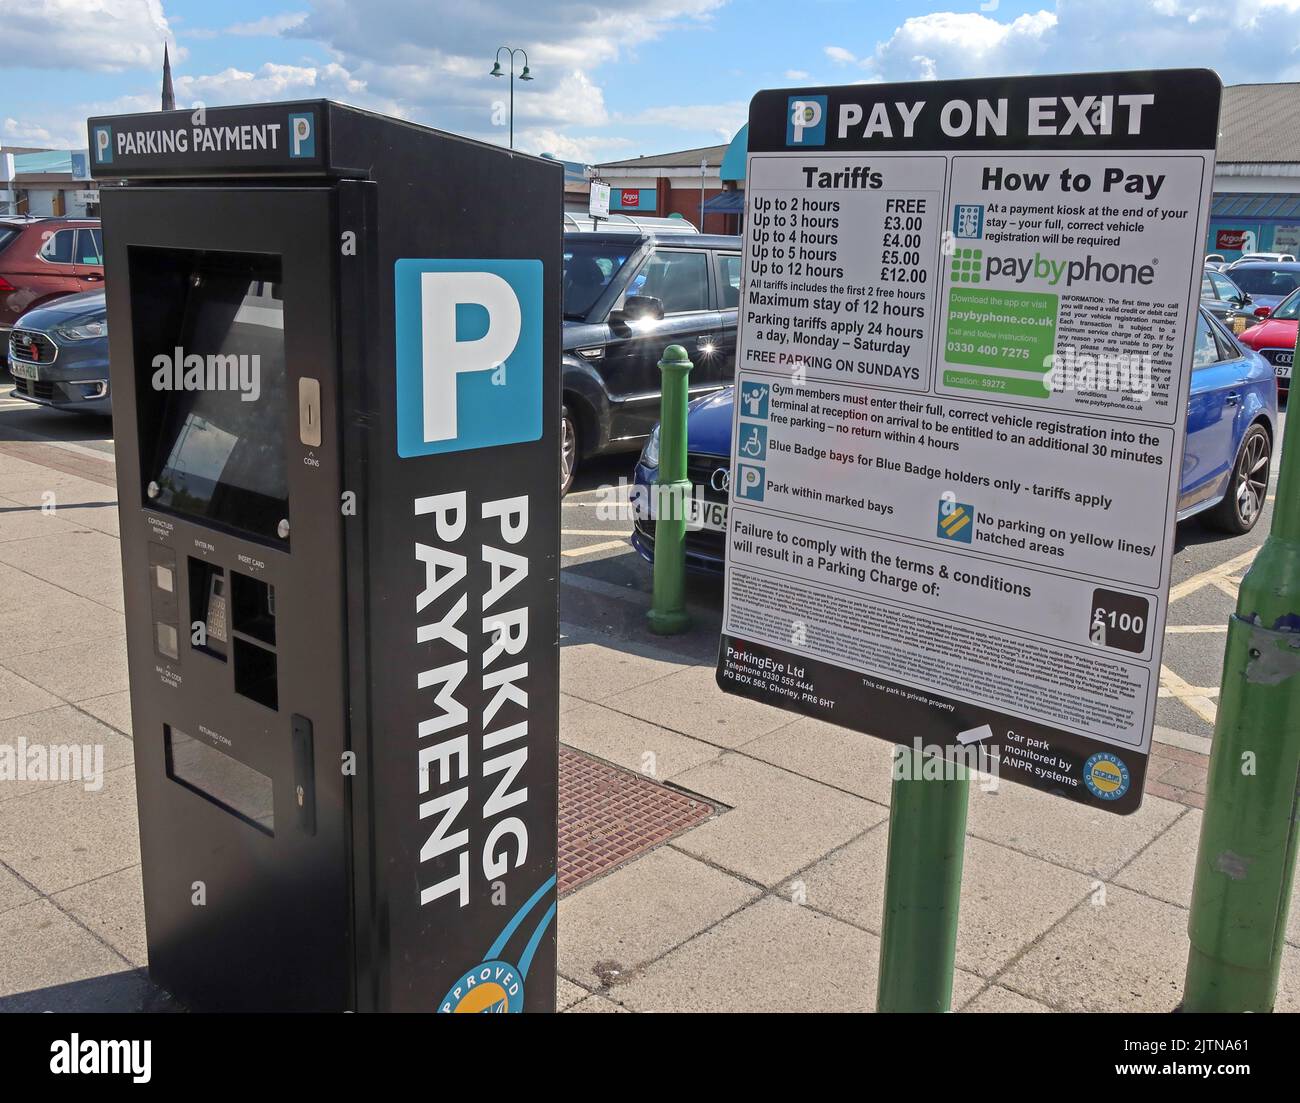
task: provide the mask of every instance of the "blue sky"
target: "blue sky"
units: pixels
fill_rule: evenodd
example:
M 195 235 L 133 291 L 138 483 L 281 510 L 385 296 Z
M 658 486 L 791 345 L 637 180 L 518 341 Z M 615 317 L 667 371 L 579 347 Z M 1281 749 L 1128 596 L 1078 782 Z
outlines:
M 751 94 L 764 87 L 1185 65 L 1216 68 L 1226 82 L 1300 80 L 1300 0 L 963 0 L 930 4 L 890 0 L 542 0 L 228 0 L 218 5 L 182 0 L 22 0 L 6 13 L 0 80 L 0 145 L 83 146 L 86 114 L 155 109 L 164 41 L 172 51 L 178 105 L 330 97 L 493 141 L 506 141 L 497 106 L 506 97 L 506 82 L 487 77 L 498 44 L 527 48 L 535 81 L 516 85 L 516 143 L 522 148 L 577 160 L 598 161 L 722 142 L 743 122 Z

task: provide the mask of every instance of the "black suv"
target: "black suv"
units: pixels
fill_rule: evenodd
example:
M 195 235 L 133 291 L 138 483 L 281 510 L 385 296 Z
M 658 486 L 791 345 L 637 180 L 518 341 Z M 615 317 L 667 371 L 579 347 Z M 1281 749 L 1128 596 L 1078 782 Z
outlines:
M 690 392 L 693 398 L 719 389 L 733 382 L 741 267 L 741 238 L 733 236 L 610 231 L 565 233 L 563 296 L 563 425 L 562 492 L 568 490 L 580 460 L 596 454 L 640 448 L 659 419 L 661 390 L 658 363 L 667 345 L 683 344 L 691 358 Z

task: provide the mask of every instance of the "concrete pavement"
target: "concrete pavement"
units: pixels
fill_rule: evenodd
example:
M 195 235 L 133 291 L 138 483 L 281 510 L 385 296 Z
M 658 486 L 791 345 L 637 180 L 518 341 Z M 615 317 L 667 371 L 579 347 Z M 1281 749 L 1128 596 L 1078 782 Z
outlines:
M 715 802 L 722 813 L 569 893 L 560 904 L 560 1007 L 577 1012 L 693 1010 L 869 1010 L 874 1003 L 889 795 L 889 748 L 883 742 L 720 694 L 713 683 L 711 645 L 716 638 L 716 598 L 696 588 L 697 629 L 680 641 L 650 640 L 639 627 L 645 603 L 629 554 L 607 546 L 564 561 L 561 739 L 571 747 Z M 102 441 L 43 442 L 0 430 L 0 744 L 75 743 L 103 748 L 103 786 L 30 779 L 0 785 L 0 1009 L 166 1009 L 172 1004 L 147 981 L 112 466 Z M 1186 925 L 1207 743 L 1203 733 L 1165 726 L 1157 749 L 1163 776 L 1134 816 L 1118 818 L 1008 784 L 972 795 L 953 1007 L 972 1011 L 1171 1010 L 1179 999 L 1186 953 Z M 1214 624 L 1255 543 L 1217 558 L 1214 578 L 1182 577 L 1189 627 Z M 1300 908 L 1293 905 L 1278 1009 L 1300 1010 Z M 1208 691 L 1218 681 L 1189 663 L 1185 684 Z M 569 547 L 614 543 L 615 537 L 575 533 Z

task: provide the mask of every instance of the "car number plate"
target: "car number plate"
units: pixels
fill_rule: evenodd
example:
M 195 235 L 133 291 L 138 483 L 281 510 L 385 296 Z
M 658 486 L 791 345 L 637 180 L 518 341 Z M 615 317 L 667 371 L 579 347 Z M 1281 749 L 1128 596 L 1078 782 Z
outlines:
M 722 532 L 726 532 L 728 507 L 726 503 L 714 502 L 692 497 L 687 510 L 687 525 L 691 528 Z
M 39 377 L 39 371 L 36 365 L 21 363 L 17 361 L 11 360 L 10 365 L 10 371 L 14 378 L 36 381 Z
M 1291 376 L 1292 365 L 1288 364 L 1277 364 L 1275 367 L 1276 374 L 1278 378 L 1289 379 Z

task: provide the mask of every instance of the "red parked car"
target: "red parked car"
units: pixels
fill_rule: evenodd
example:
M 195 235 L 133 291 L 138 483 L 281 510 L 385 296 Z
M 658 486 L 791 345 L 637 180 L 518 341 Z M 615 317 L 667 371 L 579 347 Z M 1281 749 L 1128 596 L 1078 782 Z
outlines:
M 104 277 L 101 229 L 98 219 L 11 216 L 0 218 L 0 357 L 7 349 L 9 332 L 22 313 L 64 295 L 103 287 Z
M 1258 352 L 1273 365 L 1277 378 L 1280 397 L 1288 395 L 1297 341 L 1297 332 L 1300 327 L 1300 288 L 1290 294 L 1266 315 L 1262 323 L 1244 331 L 1238 338 L 1241 343 Z

